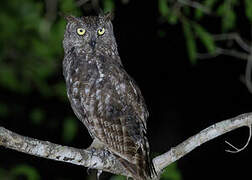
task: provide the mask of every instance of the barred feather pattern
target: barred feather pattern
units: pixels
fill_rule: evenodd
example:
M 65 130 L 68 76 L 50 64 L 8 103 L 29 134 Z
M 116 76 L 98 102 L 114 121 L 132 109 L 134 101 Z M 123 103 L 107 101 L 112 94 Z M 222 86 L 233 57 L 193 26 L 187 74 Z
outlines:
M 133 178 L 137 180 L 149 179 L 153 173 L 153 168 L 149 156 L 149 144 L 146 136 L 147 132 L 147 124 L 148 112 L 142 95 L 138 87 L 133 79 L 128 74 L 125 70 L 121 62 L 113 32 L 113 27 L 108 15 L 99 15 L 79 18 L 71 16 L 65 17 L 68 21 L 64 37 L 63 44 L 65 54 L 63 62 L 63 72 L 66 82 L 67 94 L 74 112 L 78 118 L 87 128 L 92 138 L 98 142 L 107 150 L 114 154 Z M 78 35 L 76 31 L 80 27 L 84 29 L 87 34 L 82 36 Z M 101 36 L 97 35 L 98 29 L 105 28 L 105 33 Z

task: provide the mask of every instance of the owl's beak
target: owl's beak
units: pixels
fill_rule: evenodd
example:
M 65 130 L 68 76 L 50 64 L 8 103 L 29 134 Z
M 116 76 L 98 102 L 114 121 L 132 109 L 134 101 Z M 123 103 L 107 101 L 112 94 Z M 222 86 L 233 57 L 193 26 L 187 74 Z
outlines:
M 93 50 L 95 48 L 96 42 L 96 38 L 94 37 L 92 37 L 89 43 Z

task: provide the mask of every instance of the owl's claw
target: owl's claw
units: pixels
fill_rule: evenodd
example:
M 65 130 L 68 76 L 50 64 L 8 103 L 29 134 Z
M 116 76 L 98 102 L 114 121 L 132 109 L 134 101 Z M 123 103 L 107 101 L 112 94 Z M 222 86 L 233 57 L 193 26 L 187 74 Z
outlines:
M 98 170 L 96 176 L 97 176 L 97 180 L 99 180 L 99 178 L 103 171 L 102 170 Z
M 102 151 L 103 155 L 102 153 L 103 157 L 107 157 L 110 153 L 107 149 L 105 149 Z
M 91 158 L 93 155 L 96 151 L 97 150 L 93 147 L 91 147 Z
M 89 175 L 92 173 L 90 172 L 91 168 L 89 167 L 88 166 L 86 173 L 87 171 L 88 176 Z
M 90 154 L 92 160 L 93 155 L 94 155 L 96 151 L 97 150 L 93 147 L 88 148 L 90 149 Z M 96 166 L 96 162 L 95 164 L 91 165 L 91 167 L 88 167 L 86 172 L 87 172 L 88 175 L 92 174 L 91 173 L 92 168 Z

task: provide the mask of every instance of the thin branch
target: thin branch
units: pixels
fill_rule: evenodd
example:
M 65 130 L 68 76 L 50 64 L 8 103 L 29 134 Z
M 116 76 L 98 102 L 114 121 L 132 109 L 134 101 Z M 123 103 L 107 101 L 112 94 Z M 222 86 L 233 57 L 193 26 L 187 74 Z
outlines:
M 45 0 L 45 6 L 46 4 L 45 9 L 46 9 L 45 16 L 45 17 L 48 21 L 52 23 L 54 20 L 55 22 L 55 20 L 57 16 L 57 12 L 58 0 Z
M 213 39 L 216 41 L 231 40 L 235 40 L 240 47 L 244 50 L 248 52 L 250 52 L 250 46 L 245 42 L 243 40 L 237 33 L 226 33 L 224 34 L 220 34 L 212 35 Z
M 238 148 L 233 145 L 227 141 L 224 142 L 226 143 L 230 146 L 236 150 L 225 150 L 226 152 L 233 153 L 237 153 L 243 151 L 245 148 L 246 150 L 246 148 L 248 145 L 251 139 L 251 126 L 249 126 L 249 135 L 248 139 L 246 143 L 242 148 Z
M 249 51 L 250 49 L 249 53 L 250 51 L 250 56 L 248 58 L 246 66 L 245 75 L 245 83 L 247 87 L 249 92 L 252 93 L 252 83 L 251 79 L 252 67 L 252 46 L 251 44 Z M 251 33 L 251 38 L 252 36 L 252 25 L 250 29 Z
M 216 48 L 215 52 L 211 53 L 197 53 L 197 58 L 202 59 L 207 59 L 219 56 L 220 55 L 226 55 L 241 59 L 246 60 L 248 59 L 249 55 L 249 54 L 244 53 L 234 50 L 220 48 Z
M 197 134 L 189 138 L 177 146 L 173 148 L 169 151 L 153 159 L 154 166 L 156 167 L 158 172 L 160 172 L 166 167 L 170 164 L 176 161 L 204 143 L 213 139 L 217 137 L 233 130 L 241 127 L 246 126 L 250 127 L 252 123 L 252 113 L 246 113 L 233 118 L 222 121 L 211 126 L 203 130 Z
M 217 56 L 221 55 L 221 53 L 217 48 L 214 52 L 208 53 L 198 53 L 197 51 L 197 58 L 200 59 L 209 59 L 217 57 Z
M 252 64 L 252 53 L 248 58 L 246 66 L 245 75 L 245 83 L 247 88 L 250 93 L 252 93 L 252 87 L 251 78 Z
M 252 131 L 251 125 L 247 127 L 249 127 L 249 135 L 248 139 L 246 143 L 242 148 L 238 148 L 233 145 L 227 141 L 224 142 L 226 143 L 230 146 L 235 149 L 235 151 L 231 150 L 224 150 L 227 152 L 233 153 L 237 153 L 243 151 L 245 148 L 246 150 L 246 148 L 248 145 L 251 139 Z
M 193 8 L 198 9 L 207 14 L 211 14 L 211 10 L 207 7 L 203 5 L 198 2 L 189 0 L 178 0 L 178 2 L 182 4 Z
M 92 151 L 92 149 L 85 149 L 85 150 L 64 146 L 58 145 L 47 141 L 43 141 L 19 135 L 4 128 L 0 126 L 0 145 L 8 148 L 28 154 L 45 158 L 83 166 L 122 175 L 129 176 L 120 163 L 113 155 L 108 152 L 104 154 L 104 151 Z M 252 113 L 247 113 L 236 117 L 222 121 L 211 126 L 203 130 L 197 134 L 189 138 L 177 146 L 173 148 L 169 151 L 153 159 L 153 162 L 158 175 L 158 177 L 152 178 L 157 180 L 163 169 L 172 163 L 176 161 L 204 143 L 213 139 L 223 134 L 243 126 L 251 126 L 252 122 Z
M 100 7 L 99 4 L 99 0 L 78 0 L 76 3 L 77 7 L 83 6 L 85 4 L 89 2 L 91 2 L 92 8 L 98 11 L 99 11 Z
M 89 12 L 93 10 L 98 13 L 100 13 L 100 1 L 98 0 L 77 0 L 76 2 L 76 6 L 79 7 L 83 6 L 81 7 L 83 7 L 85 12 L 87 12 L 85 11 Z
M 91 0 L 78 0 L 76 3 L 77 6 L 79 7 L 85 4 Z

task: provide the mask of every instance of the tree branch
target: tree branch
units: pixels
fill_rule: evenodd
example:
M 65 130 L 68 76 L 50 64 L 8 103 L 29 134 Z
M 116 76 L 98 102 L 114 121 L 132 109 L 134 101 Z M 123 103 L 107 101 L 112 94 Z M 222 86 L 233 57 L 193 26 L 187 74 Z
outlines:
M 124 169 L 122 165 L 117 161 L 116 157 L 108 152 L 101 151 L 89 149 L 89 148 L 84 150 L 55 144 L 47 141 L 43 141 L 19 135 L 4 128 L 0 126 L 0 146 L 1 146 L 32 155 L 49 159 L 70 163 L 87 167 L 101 170 L 121 175 L 130 176 Z M 153 162 L 158 175 L 158 178 L 162 171 L 162 170 L 170 164 L 176 161 L 204 143 L 213 139 L 223 134 L 243 126 L 247 126 L 251 129 L 252 119 L 252 113 L 247 113 L 236 117 L 222 121 L 211 126 L 203 130 L 197 134 L 189 138 L 177 146 L 173 148 L 167 152 L 153 159 Z M 158 179 L 156 176 L 152 179 Z
M 114 174 L 128 175 L 119 161 L 111 154 L 107 152 L 97 150 L 95 151 L 89 148 L 85 149 L 79 149 L 71 147 L 64 146 L 52 143 L 47 141 L 43 141 L 28 137 L 22 136 L 6 129 L 0 126 L 0 146 L 4 146 L 4 147 L 35 156 L 41 157 L 58 161 L 80 165 L 85 167 L 97 169 L 113 173 Z
M 76 3 L 76 4 L 78 7 L 83 5 L 84 4 L 85 4 L 91 0 L 78 0 Z
M 246 113 L 233 118 L 222 121 L 211 126 L 203 130 L 197 134 L 189 138 L 180 144 L 173 148 L 167 152 L 153 159 L 153 162 L 157 172 L 161 172 L 162 168 L 163 169 L 172 163 L 176 161 L 204 143 L 226 133 L 238 128 L 245 126 L 251 127 L 252 121 L 252 113 Z
M 182 4 L 193 8 L 198 9 L 207 14 L 211 14 L 211 10 L 207 7 L 203 5 L 196 1 L 186 0 L 178 0 L 178 2 Z
M 244 50 L 250 53 L 251 47 L 241 38 L 239 34 L 235 33 L 226 33 L 222 34 L 213 34 L 212 36 L 215 41 L 231 40 L 232 40 L 236 41 L 239 46 Z
M 217 47 L 215 51 L 216 52 L 210 53 L 197 53 L 197 58 L 202 59 L 207 59 L 219 56 L 220 55 L 226 55 L 237 58 L 244 60 L 248 60 L 249 54 L 240 52 L 235 50 L 225 49 Z

